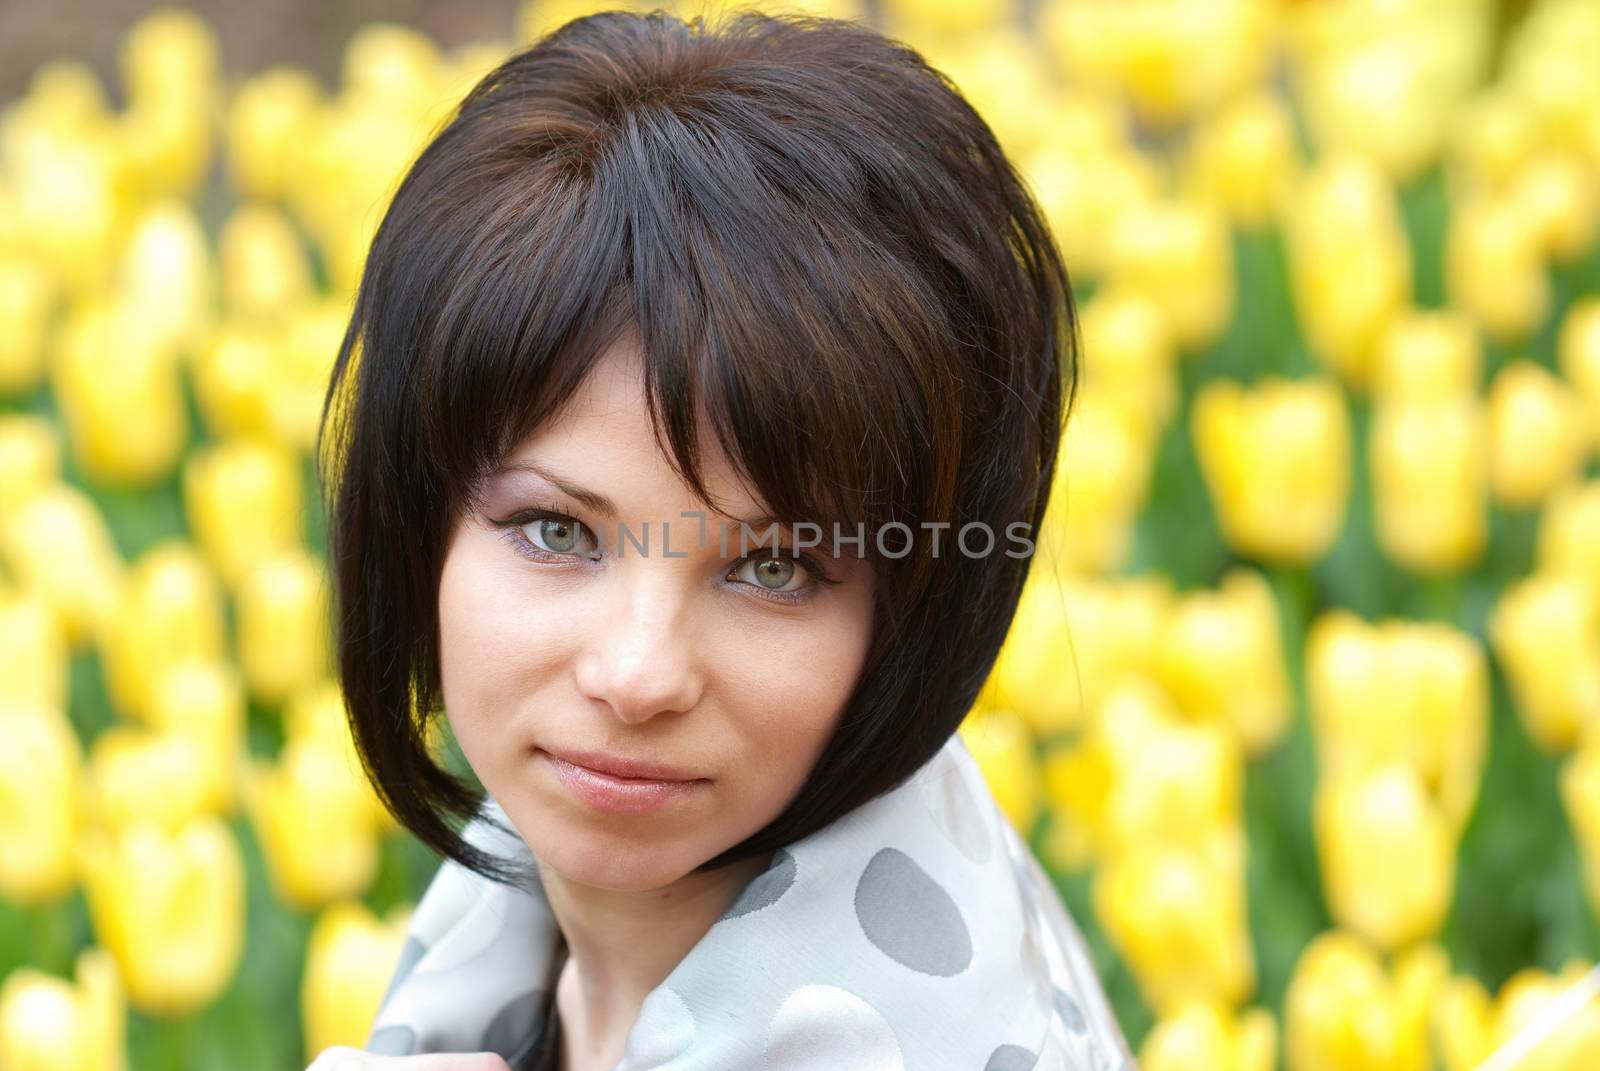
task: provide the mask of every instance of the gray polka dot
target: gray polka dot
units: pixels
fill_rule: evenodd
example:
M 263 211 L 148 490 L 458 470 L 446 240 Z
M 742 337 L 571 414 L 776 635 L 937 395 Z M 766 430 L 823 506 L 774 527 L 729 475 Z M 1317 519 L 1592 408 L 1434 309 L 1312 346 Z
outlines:
M 404 1056 L 414 1054 L 416 1038 L 413 1029 L 404 1025 L 393 1025 L 376 1030 L 370 1038 L 365 1051 L 378 1055 L 393 1056 Z
M 945 890 L 905 853 L 893 848 L 883 848 L 870 859 L 857 884 L 854 900 L 856 915 L 865 935 L 881 952 L 910 969 L 938 976 L 952 976 L 966 969 L 971 963 L 973 952 L 970 934 L 955 902 Z
M 983 1071 L 1031 1071 L 1038 1059 L 1037 1055 L 1030 1050 L 1014 1044 L 1007 1043 L 999 1046 L 990 1054 Z
M 486 1027 L 482 1045 L 484 1050 L 498 1053 L 512 1063 L 516 1063 L 516 1057 L 524 1055 L 540 1037 L 544 1023 L 544 991 L 537 989 L 517 993 L 497 1012 Z
M 409 975 L 420 959 L 426 954 L 427 947 L 414 935 L 406 938 L 396 966 L 380 1004 L 380 1009 L 387 1004 L 390 998 L 399 986 Z
M 937 823 L 964 856 L 977 863 L 985 862 L 991 854 L 991 842 L 979 807 L 968 787 L 961 771 L 953 767 L 946 770 L 929 784 L 929 807 Z
M 794 858 L 787 850 L 779 849 L 775 854 L 769 866 L 748 883 L 721 918 L 732 919 L 758 911 L 778 901 L 794 883 L 798 869 Z
M 1081 1035 L 1085 1033 L 1087 1028 L 1086 1020 L 1080 1007 L 1067 993 L 1058 986 L 1053 986 L 1055 1008 L 1064 1023 L 1073 1033 Z

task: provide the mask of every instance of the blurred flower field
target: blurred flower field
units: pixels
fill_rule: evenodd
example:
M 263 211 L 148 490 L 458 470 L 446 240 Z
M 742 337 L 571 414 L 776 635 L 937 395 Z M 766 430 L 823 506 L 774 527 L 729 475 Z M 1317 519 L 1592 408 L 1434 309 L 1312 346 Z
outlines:
M 1556 1003 L 1600 958 L 1600 57 L 1600 1 L 1552 0 L 1509 8 L 1479 0 L 1040 0 L 1023 8 L 948 0 L 882 0 L 869 11 L 831 2 L 807 10 L 865 17 L 924 51 L 978 106 L 1045 206 L 1076 281 L 1083 375 L 1039 560 L 994 678 L 962 729 L 1005 809 L 1061 883 L 1145 1071 L 1469 1071 Z M 372 23 L 349 40 L 336 86 L 294 68 L 224 71 L 213 28 L 189 11 L 156 7 L 124 37 L 115 88 L 70 55 L 41 64 L 0 123 L 0 1071 L 303 1067 L 323 1046 L 361 1042 L 398 953 L 404 922 L 438 862 L 394 825 L 360 774 L 333 677 L 314 439 L 324 388 L 383 199 L 455 100 L 518 41 L 444 51 L 413 29 Z M 1514 1065 L 1544 1071 L 1600 1067 L 1600 1005 L 1585 1000 Z M 523 8 L 519 41 L 602 5 L 561 2 Z

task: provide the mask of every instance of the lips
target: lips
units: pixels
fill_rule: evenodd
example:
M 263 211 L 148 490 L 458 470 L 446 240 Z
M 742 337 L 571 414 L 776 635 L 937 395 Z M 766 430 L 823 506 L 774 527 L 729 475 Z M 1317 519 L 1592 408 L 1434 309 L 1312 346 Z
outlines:
M 577 799 L 595 810 L 618 815 L 643 815 L 702 791 L 711 782 L 703 778 L 656 779 L 621 777 L 572 761 L 542 749 L 537 753 L 556 778 Z M 637 763 L 618 763 L 614 757 L 602 757 L 598 760 L 631 769 L 666 770 L 660 765 L 645 766 Z
M 544 749 L 551 755 L 567 763 L 621 780 L 657 782 L 691 782 L 704 779 L 690 772 L 666 765 L 647 761 L 630 759 L 593 751 Z

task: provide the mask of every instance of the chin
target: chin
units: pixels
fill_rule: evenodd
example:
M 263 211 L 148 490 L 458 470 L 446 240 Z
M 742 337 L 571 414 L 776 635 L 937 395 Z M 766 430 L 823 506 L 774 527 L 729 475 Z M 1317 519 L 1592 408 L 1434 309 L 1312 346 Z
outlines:
M 680 861 L 671 854 L 660 849 L 633 845 L 621 847 L 600 839 L 584 844 L 565 843 L 551 846 L 544 854 L 533 846 L 542 866 L 553 870 L 570 883 L 618 892 L 641 892 L 668 886 L 691 871 L 699 861 L 685 859 Z

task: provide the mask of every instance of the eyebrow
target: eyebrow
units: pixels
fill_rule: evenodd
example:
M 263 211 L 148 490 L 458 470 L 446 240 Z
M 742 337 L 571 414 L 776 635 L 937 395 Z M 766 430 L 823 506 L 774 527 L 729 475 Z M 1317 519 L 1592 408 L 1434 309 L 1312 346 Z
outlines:
M 611 499 L 602 493 L 581 486 L 553 471 L 529 460 L 518 460 L 503 465 L 497 473 L 526 472 L 553 484 L 559 491 L 608 520 L 614 520 L 619 512 Z M 761 530 L 775 524 L 782 528 L 788 528 L 771 515 L 762 515 L 746 519 L 737 518 L 717 510 L 711 509 L 707 511 L 747 526 L 754 530 Z

